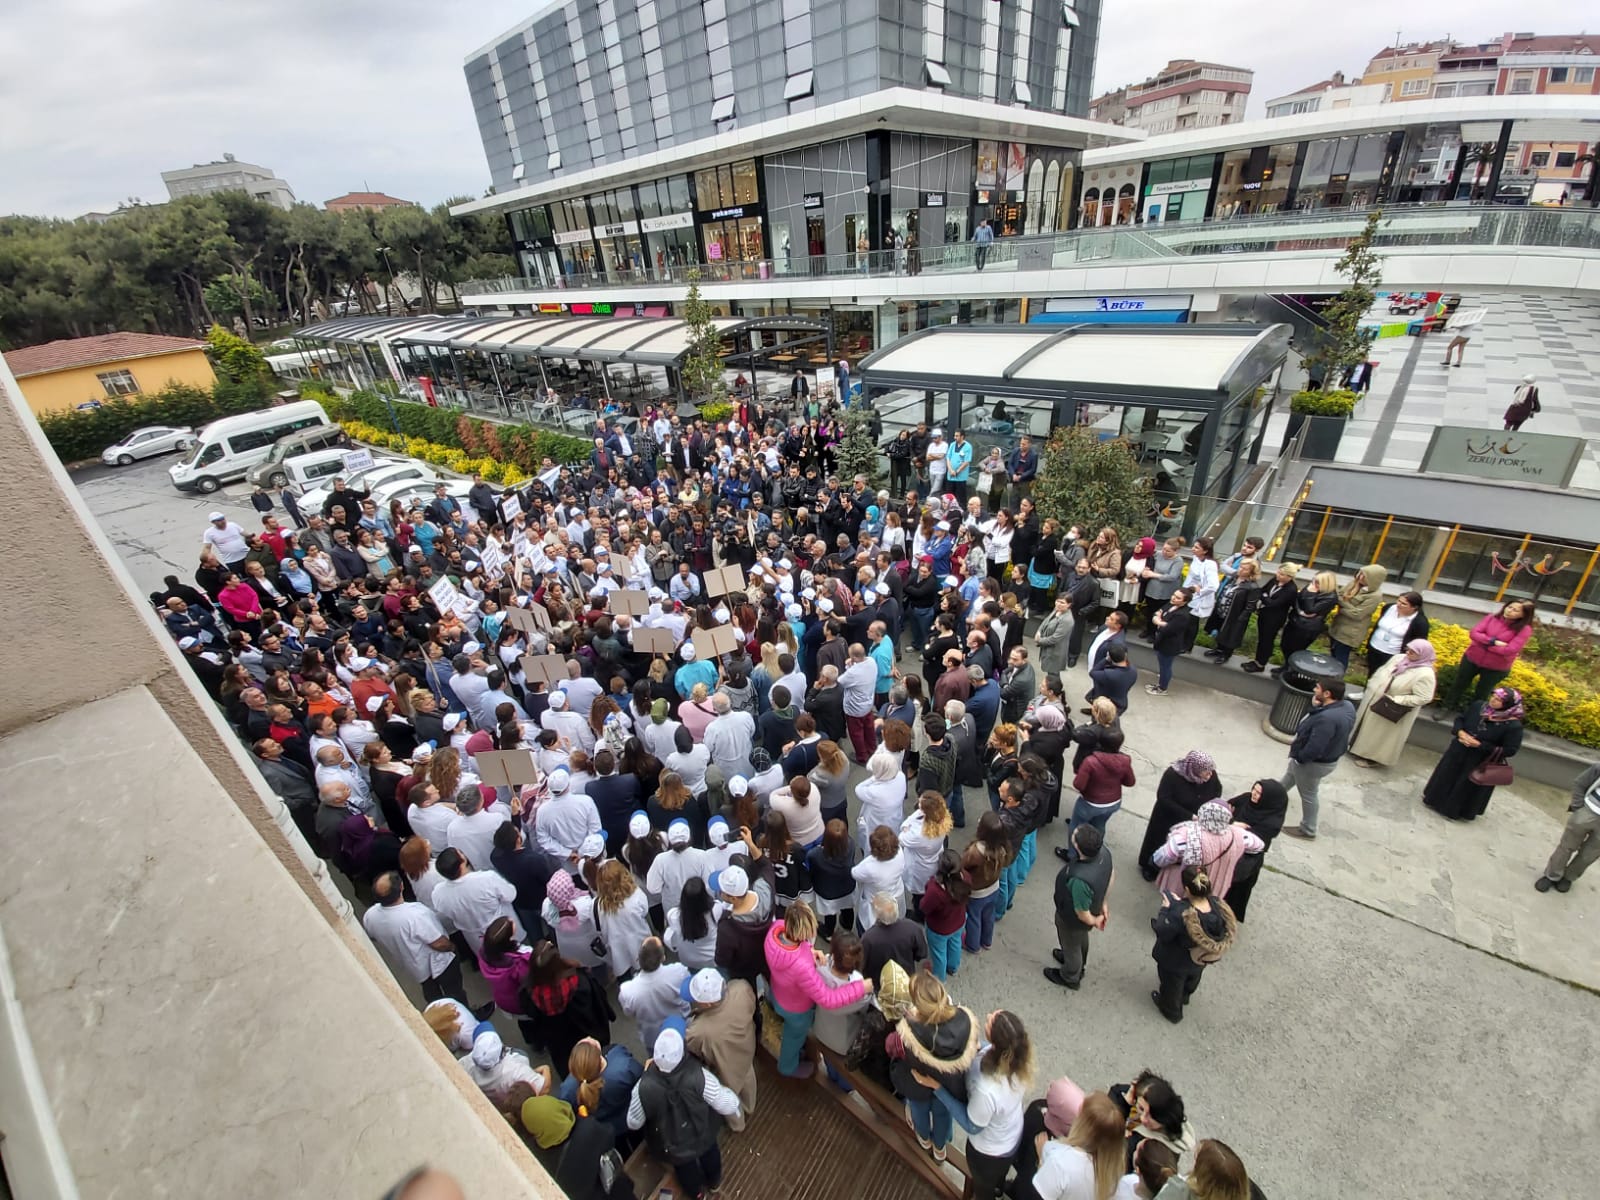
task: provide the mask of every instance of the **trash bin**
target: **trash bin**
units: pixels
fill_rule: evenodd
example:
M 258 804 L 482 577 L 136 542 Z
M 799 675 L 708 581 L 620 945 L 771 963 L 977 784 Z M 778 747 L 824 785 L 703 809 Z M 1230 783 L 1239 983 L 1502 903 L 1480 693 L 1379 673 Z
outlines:
M 1309 651 L 1301 651 L 1290 657 L 1280 678 L 1279 689 L 1267 718 L 1263 723 L 1263 731 L 1276 740 L 1287 743 L 1292 741 L 1300 720 L 1311 708 L 1314 685 L 1342 679 L 1346 670 L 1337 660 L 1328 655 Z

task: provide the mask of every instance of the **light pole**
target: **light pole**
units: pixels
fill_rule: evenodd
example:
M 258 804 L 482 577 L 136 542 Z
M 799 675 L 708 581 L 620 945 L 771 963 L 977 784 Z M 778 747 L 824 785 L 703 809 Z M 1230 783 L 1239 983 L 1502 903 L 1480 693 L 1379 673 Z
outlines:
M 395 287 L 395 274 L 389 258 L 390 247 L 385 245 L 377 248 L 382 256 L 389 275 L 389 289 L 385 294 L 385 310 L 387 315 L 393 316 L 390 295 Z

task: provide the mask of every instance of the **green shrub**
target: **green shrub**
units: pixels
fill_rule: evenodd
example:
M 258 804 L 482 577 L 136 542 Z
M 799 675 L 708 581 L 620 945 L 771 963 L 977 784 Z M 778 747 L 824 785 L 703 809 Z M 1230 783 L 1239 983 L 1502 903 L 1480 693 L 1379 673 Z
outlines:
M 1319 416 L 1350 417 L 1359 398 L 1356 392 L 1346 390 L 1320 391 L 1316 390 L 1299 391 L 1291 399 L 1291 412 Z
M 330 419 L 342 424 L 355 422 L 391 433 L 398 423 L 400 435 L 463 452 L 473 457 L 488 457 L 497 461 L 515 464 L 525 474 L 535 474 L 546 456 L 561 465 L 586 460 L 593 447 L 588 439 L 548 431 L 530 425 L 494 423 L 449 409 L 395 399 L 386 404 L 383 395 L 363 388 L 342 397 L 301 389 L 301 395 L 321 402 Z
M 734 411 L 732 402 L 713 402 L 700 406 L 699 411 L 702 419 L 711 422 L 723 421 L 729 419 Z
M 95 459 L 108 447 L 132 431 L 146 425 L 188 426 L 197 430 L 220 417 L 256 410 L 267 404 L 272 388 L 266 380 L 236 381 L 220 378 L 210 390 L 177 383 L 154 393 L 109 399 L 96 409 L 45 414 L 39 417 L 40 427 L 59 458 L 65 463 Z

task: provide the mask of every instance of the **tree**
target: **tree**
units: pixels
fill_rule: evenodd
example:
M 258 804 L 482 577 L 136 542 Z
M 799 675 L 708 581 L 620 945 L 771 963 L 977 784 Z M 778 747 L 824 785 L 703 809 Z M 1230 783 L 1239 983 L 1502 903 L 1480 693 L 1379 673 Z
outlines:
M 701 297 L 698 285 L 700 272 L 690 271 L 688 275 L 690 287 L 682 309 L 687 328 L 688 344 L 681 372 L 682 382 L 692 401 L 698 404 L 717 403 L 724 401 L 726 397 L 721 351 L 721 336 L 714 322 L 711 305 Z
M 843 424 L 844 429 L 837 457 L 838 473 L 841 479 L 850 479 L 857 475 L 864 475 L 870 483 L 875 483 L 879 472 L 880 451 L 873 435 L 873 412 L 864 404 L 857 404 L 845 411 Z
M 1042 519 L 1054 517 L 1064 529 L 1076 524 L 1090 536 L 1105 525 L 1116 529 L 1123 545 L 1130 545 L 1147 532 L 1153 499 L 1151 479 L 1140 467 L 1136 448 L 1124 439 L 1102 439 L 1095 430 L 1085 425 L 1058 428 L 1048 440 L 1034 485 L 1033 499 Z
M 1361 322 L 1376 301 L 1376 291 L 1381 283 L 1381 260 L 1372 249 L 1382 212 L 1374 209 L 1368 216 L 1362 231 L 1348 246 L 1334 269 L 1350 282 L 1321 312 L 1327 326 L 1318 334 L 1318 346 L 1303 360 L 1312 379 L 1323 382 L 1340 380 L 1349 369 L 1365 360 L 1373 332 L 1362 327 Z
M 207 307 L 212 313 L 230 316 L 243 313 L 245 305 L 244 295 L 248 294 L 252 305 L 259 307 L 264 305 L 267 299 L 267 293 L 259 281 L 253 277 L 243 277 L 232 274 L 225 274 L 207 284 L 204 290 L 204 296 Z

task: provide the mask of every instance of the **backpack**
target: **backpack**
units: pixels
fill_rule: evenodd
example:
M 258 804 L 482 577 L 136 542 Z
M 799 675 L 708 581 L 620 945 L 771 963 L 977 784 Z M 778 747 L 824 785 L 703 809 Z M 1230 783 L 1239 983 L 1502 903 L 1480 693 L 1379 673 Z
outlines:
M 659 1153 L 670 1161 L 679 1162 L 696 1158 L 716 1142 L 715 1112 L 704 1101 L 704 1073 L 698 1063 L 688 1061 L 670 1075 L 651 1068 L 659 1084 L 660 1111 L 651 1123 Z

